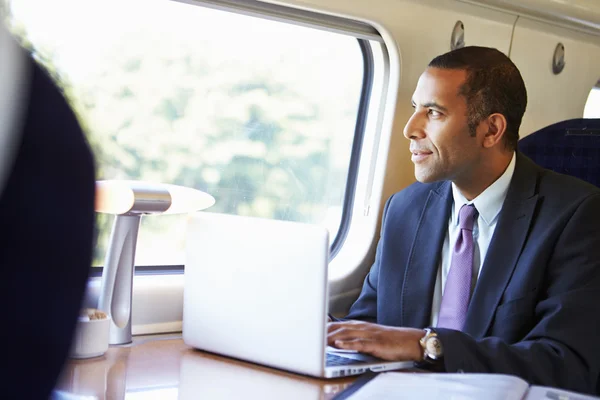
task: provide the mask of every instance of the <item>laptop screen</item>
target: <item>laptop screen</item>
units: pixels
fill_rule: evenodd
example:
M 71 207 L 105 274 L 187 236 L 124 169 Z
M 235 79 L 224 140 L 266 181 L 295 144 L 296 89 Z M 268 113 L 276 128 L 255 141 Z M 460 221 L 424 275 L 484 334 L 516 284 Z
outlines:
M 187 231 L 184 297 L 183 338 L 188 345 L 208 351 L 275 367 L 312 375 L 321 375 L 324 365 L 327 298 L 327 264 L 329 248 L 328 233 L 325 228 L 309 224 L 200 212 L 191 217 Z

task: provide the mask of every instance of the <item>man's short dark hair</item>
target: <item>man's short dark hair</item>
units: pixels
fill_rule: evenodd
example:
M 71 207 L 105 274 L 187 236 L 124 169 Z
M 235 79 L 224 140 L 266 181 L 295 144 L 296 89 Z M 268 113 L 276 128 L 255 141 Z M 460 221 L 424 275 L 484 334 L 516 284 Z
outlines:
M 504 115 L 507 121 L 505 140 L 507 148 L 515 150 L 519 137 L 519 129 L 527 103 L 527 95 L 525 85 L 519 70 L 511 60 L 504 54 L 496 49 L 484 47 L 469 46 L 446 53 L 435 58 L 429 63 L 429 67 L 444 69 L 467 70 L 467 78 L 459 93 L 466 97 L 469 130 L 474 136 L 478 125 L 485 118 L 494 113 L 499 113 Z

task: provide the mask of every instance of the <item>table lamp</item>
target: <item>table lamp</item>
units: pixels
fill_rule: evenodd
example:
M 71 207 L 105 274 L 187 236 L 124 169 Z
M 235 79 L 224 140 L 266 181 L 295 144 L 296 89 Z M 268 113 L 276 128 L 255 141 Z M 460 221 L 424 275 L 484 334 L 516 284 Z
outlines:
M 131 319 L 132 289 L 137 236 L 142 215 L 149 214 L 168 214 L 185 213 L 205 209 L 215 204 L 214 198 L 206 193 L 195 189 L 174 185 L 137 181 L 108 180 L 96 182 L 96 212 L 116 214 L 110 237 L 104 264 L 98 308 L 111 316 L 109 344 L 126 344 L 132 341 Z

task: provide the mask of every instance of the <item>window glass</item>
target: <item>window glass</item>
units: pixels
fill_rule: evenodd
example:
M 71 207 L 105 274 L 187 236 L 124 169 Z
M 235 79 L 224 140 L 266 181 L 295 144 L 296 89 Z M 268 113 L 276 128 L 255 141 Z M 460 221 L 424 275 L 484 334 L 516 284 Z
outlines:
M 600 118 L 600 87 L 596 86 L 591 90 L 586 103 L 584 111 L 584 118 Z
M 48 2 L 33 0 L 10 0 L 7 14 L 8 25 L 60 84 L 80 119 L 98 162 L 98 179 L 129 179 L 176 184 L 204 190 L 216 198 L 216 204 L 207 211 L 316 223 L 329 227 L 332 242 L 339 228 L 362 85 L 363 59 L 357 40 L 353 37 L 167 0 L 55 0 Z M 186 216 L 182 215 L 143 216 L 137 246 L 136 265 L 183 265 Z M 113 218 L 107 215 L 98 215 L 99 236 L 93 264 L 102 265 Z

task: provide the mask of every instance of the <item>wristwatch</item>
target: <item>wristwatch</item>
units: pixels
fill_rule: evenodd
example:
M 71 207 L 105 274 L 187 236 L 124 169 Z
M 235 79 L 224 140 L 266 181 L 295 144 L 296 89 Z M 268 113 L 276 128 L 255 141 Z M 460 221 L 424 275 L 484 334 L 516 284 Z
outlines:
M 430 328 L 425 328 L 425 335 L 420 340 L 420 344 L 423 351 L 423 362 L 419 363 L 418 367 L 421 368 L 435 370 L 443 370 L 444 363 L 443 360 L 444 353 L 442 343 L 434 329 Z

